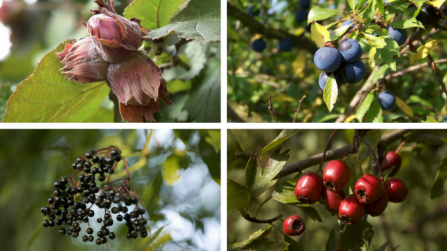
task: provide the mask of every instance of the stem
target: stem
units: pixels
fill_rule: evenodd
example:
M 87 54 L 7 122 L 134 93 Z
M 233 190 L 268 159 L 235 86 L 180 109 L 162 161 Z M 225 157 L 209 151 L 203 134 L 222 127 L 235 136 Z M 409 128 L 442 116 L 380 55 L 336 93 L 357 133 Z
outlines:
M 269 110 L 272 118 L 272 122 L 275 122 L 274 114 L 272 104 L 272 100 L 270 99 L 272 99 L 271 95 L 269 96 L 268 105 L 269 103 L 268 108 Z
M 355 141 L 357 156 L 358 161 L 359 169 L 362 177 L 364 175 L 361 165 L 360 155 L 359 154 L 359 147 L 358 140 L 356 138 L 358 135 L 358 130 L 355 130 L 354 143 Z
M 119 108 L 119 102 L 117 96 L 113 93 L 112 89 L 109 94 L 109 99 L 113 102 L 114 106 L 113 111 L 114 109 L 114 121 L 112 122 L 122 122 L 122 120 Z
M 293 118 L 293 123 L 295 123 L 298 113 L 299 113 L 301 104 L 304 99 L 305 97 L 306 99 L 306 95 L 305 95 L 299 100 L 299 104 L 297 109 L 295 113 L 294 120 Z
M 334 135 L 337 131 L 339 129 L 335 129 L 330 136 L 329 140 L 327 141 L 325 149 L 323 153 L 323 156 L 320 163 L 319 168 L 317 172 L 323 173 L 322 172 L 322 166 L 325 158 L 326 152 L 328 148 L 329 144 L 331 141 Z
M 340 233 L 339 248 L 337 249 L 342 250 L 342 239 L 343 231 L 344 223 L 342 223 L 340 227 Z
M 262 202 L 260 206 L 258 208 L 255 214 L 254 218 L 256 218 L 262 206 L 272 198 L 272 196 L 269 196 L 266 200 Z
M 275 221 L 281 218 L 283 215 L 281 214 L 273 218 L 265 220 L 261 220 L 254 218 L 250 217 L 247 213 L 246 215 L 242 214 L 243 217 L 248 221 L 255 223 L 266 223 L 270 224 Z
M 447 90 L 445 84 L 444 84 L 439 72 L 439 67 L 438 69 L 430 53 L 428 54 L 428 58 L 430 62 L 432 68 L 440 84 L 443 91 L 443 92 L 447 94 Z
M 380 175 L 381 180 L 383 181 L 383 177 L 382 170 L 380 163 L 377 156 L 369 144 L 363 139 L 359 136 L 357 138 L 359 139 L 368 147 L 376 161 L 376 163 L 379 169 Z
M 400 71 L 397 72 L 393 74 L 388 74 L 385 78 L 385 80 L 388 80 L 392 78 L 401 76 L 409 72 L 415 71 L 418 70 L 427 66 L 431 63 L 427 62 L 421 64 L 409 67 L 407 69 Z M 447 59 L 441 59 L 433 62 L 437 64 L 440 63 L 447 63 Z

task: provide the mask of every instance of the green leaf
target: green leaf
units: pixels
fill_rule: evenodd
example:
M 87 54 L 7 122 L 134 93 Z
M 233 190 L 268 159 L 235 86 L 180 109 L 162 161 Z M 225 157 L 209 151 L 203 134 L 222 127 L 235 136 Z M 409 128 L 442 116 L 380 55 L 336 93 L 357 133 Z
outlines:
M 180 160 L 180 156 L 173 154 L 166 159 L 163 164 L 163 178 L 165 182 L 169 185 L 171 185 L 180 178 L 179 171 L 181 169 Z
M 184 0 L 170 0 L 166 1 L 160 0 L 153 0 L 149 1 L 145 0 L 134 0 L 124 11 L 124 16 L 128 19 L 133 18 L 137 18 L 141 20 L 141 25 L 148 29 L 156 29 L 169 24 L 170 21 L 179 10 L 181 10 L 186 1 Z
M 414 3 L 417 7 L 421 7 L 424 2 L 426 2 L 426 0 L 410 0 L 410 2 Z
M 344 231 L 343 236 L 342 246 L 342 250 L 357 250 L 358 248 L 371 241 L 372 237 L 374 234 L 372 227 L 368 222 L 364 220 L 361 220 L 355 224 L 351 225 L 347 225 Z
M 268 234 L 272 231 L 272 224 L 265 230 L 260 230 L 252 234 L 249 239 L 242 242 L 236 243 L 229 245 L 227 250 L 268 250 L 277 251 L 286 250 L 289 244 L 285 242 L 277 242 L 276 240 L 272 240 L 267 238 Z
M 428 118 L 424 121 L 420 121 L 423 123 L 438 123 L 440 122 L 435 119 L 429 116 L 426 117 Z
M 404 20 L 397 21 L 395 22 L 389 23 L 389 25 L 396 29 L 406 29 L 418 27 L 419 28 L 425 29 L 425 28 L 421 22 L 415 19 L 417 18 L 413 17 L 412 18 Z
M 394 39 L 390 38 L 385 38 L 386 45 L 381 51 L 381 55 L 386 64 L 389 65 L 392 70 L 396 71 L 396 59 L 393 57 L 399 54 L 399 47 L 397 43 Z
M 447 157 L 442 159 L 438 168 L 438 172 L 439 171 L 447 172 Z
M 250 194 L 249 190 L 245 187 L 230 179 L 228 179 L 227 182 L 227 201 L 228 205 L 227 207 L 227 211 L 229 211 L 234 208 L 235 208 L 240 211 L 244 211 L 250 204 L 251 197 Z
M 370 130 L 363 136 L 362 137 L 365 142 L 370 146 L 376 155 L 377 155 L 377 145 L 379 144 L 382 134 L 382 130 L 378 129 L 373 129 L 375 130 Z M 359 150 L 360 158 L 361 162 L 363 160 L 370 155 L 371 155 L 370 149 L 361 141 L 360 140 Z
M 279 146 L 285 141 L 300 131 L 301 130 L 289 129 L 285 129 L 281 131 L 281 132 L 277 137 L 266 146 L 263 148 L 261 158 L 259 159 L 263 160 L 262 159 L 266 152 L 267 152 Z
M 290 244 L 288 250 L 291 251 L 291 250 L 296 251 L 304 251 L 303 247 L 296 241 L 289 236 L 285 234 L 284 235 L 284 240 L 288 243 Z
M 326 251 L 332 251 L 337 249 L 338 247 L 338 240 L 335 236 L 335 233 L 332 229 L 329 235 L 328 241 L 326 243 Z
M 389 66 L 388 65 L 384 65 L 382 66 L 378 69 L 378 70 L 374 72 L 373 79 L 373 83 L 377 83 L 377 81 L 381 78 L 382 78 L 386 75 L 387 71 L 389 68 Z
M 446 105 L 446 101 L 441 94 L 437 94 L 435 97 L 434 101 L 435 103 L 436 112 L 439 113 L 440 113 L 445 106 Z
M 345 34 L 350 27 L 351 26 L 348 25 L 340 27 L 338 29 L 334 30 L 332 34 L 330 35 L 330 39 L 334 41 L 336 40 Z
M 384 15 L 385 17 L 385 11 L 384 4 L 382 0 L 378 0 L 377 2 L 376 0 L 376 6 L 378 10 L 379 8 L 379 10 L 383 17 Z
M 349 0 L 347 1 L 351 9 L 353 10 L 357 9 L 357 7 L 360 1 L 358 0 Z
M 296 182 L 289 181 L 284 183 L 276 190 L 278 191 L 274 191 L 272 195 L 272 199 L 285 204 L 291 205 L 297 207 L 301 209 L 312 219 L 317 221 L 322 222 L 322 220 L 317 211 L 313 206 L 308 204 L 304 204 L 298 201 L 296 197 L 295 198 L 294 190 Z
M 383 123 L 382 110 L 382 109 L 379 102 L 378 102 L 377 98 L 375 98 L 373 103 L 369 110 L 368 110 L 365 118 L 365 122 L 382 123 Z
M 385 251 L 389 244 L 389 242 L 385 242 L 384 244 L 377 249 L 373 251 Z
M 0 116 L 2 119 L 6 111 L 7 101 L 12 94 L 11 87 L 11 85 L 9 84 L 0 84 Z
M 410 4 L 410 3 L 405 2 L 401 1 L 395 1 L 387 9 L 389 14 L 400 13 L 401 13 L 405 12 L 408 8 Z
M 324 101 L 326 104 L 328 108 L 329 112 L 332 111 L 336 102 L 338 94 L 338 86 L 336 81 L 332 73 L 328 78 L 328 79 L 325 86 L 323 96 Z
M 373 20 L 375 15 L 376 9 L 376 0 L 369 0 L 368 3 L 367 7 L 361 13 L 362 16 L 364 17 L 365 21 L 364 23 L 368 24 L 369 23 Z
M 184 107 L 195 121 L 210 122 L 219 122 L 220 120 L 220 60 L 214 58 L 209 60 L 207 65 L 198 77 L 194 78 L 192 83 L 193 87 L 190 91 L 189 96 Z
M 321 8 L 317 6 L 315 6 L 310 10 L 308 15 L 308 19 L 307 23 L 309 24 L 313 22 L 314 20 L 316 21 L 328 19 L 328 18 L 337 14 L 340 12 L 338 9 L 329 9 Z
M 69 81 L 64 78 L 66 76 L 58 71 L 63 66 L 56 57 L 56 53 L 62 51 L 65 45 L 74 40 L 67 40 L 43 57 L 33 74 L 18 85 L 15 91 L 8 101 L 6 113 L 2 122 L 95 122 L 95 116 L 110 91 L 105 82 L 100 82 L 85 84 L 81 84 L 74 81 Z M 111 109 L 109 112 L 114 113 Z
M 377 25 L 367 25 L 369 26 L 365 26 L 364 30 L 369 34 L 372 34 L 373 32 L 373 31 L 380 36 L 387 36 L 389 35 L 385 28 L 383 28 Z
M 246 169 L 246 175 L 247 185 L 251 192 L 253 199 L 259 196 L 269 188 L 273 186 L 277 181 L 276 177 L 288 160 L 289 158 L 289 150 L 285 150 L 285 151 L 281 153 L 279 148 L 271 154 L 271 155 L 269 160 L 264 168 L 261 168 L 256 165 L 256 160 L 250 159 Z
M 153 242 L 156 240 L 156 239 L 160 234 L 164 228 L 166 226 L 164 226 L 162 227 L 155 232 L 156 233 L 151 234 L 151 236 L 147 241 L 146 243 L 145 241 L 145 245 L 148 246 Z
M 374 92 L 372 89 L 366 96 L 360 105 L 356 112 L 356 116 L 359 122 L 362 122 L 365 115 L 370 108 L 372 103 L 374 100 Z
M 441 196 L 445 193 L 446 187 L 445 189 L 445 184 L 447 173 L 447 172 L 442 171 L 438 170 L 435 180 L 431 188 L 430 193 L 430 198 L 433 199 Z
M 376 37 L 376 36 L 364 33 L 365 38 L 371 47 L 374 47 L 380 49 L 385 47 L 387 43 L 386 43 L 384 38 L 380 37 Z
M 194 40 L 202 42 L 220 41 L 221 32 L 220 29 L 220 0 L 210 0 L 206 1 L 196 0 L 191 0 L 186 8 L 179 13 L 172 19 L 170 24 L 159 28 L 148 33 L 147 38 L 156 39 L 167 36 L 172 33 L 176 33 L 182 38 L 189 40 Z
M 188 70 L 181 66 L 177 66 L 170 69 L 164 70 L 162 75 L 164 79 L 168 82 L 168 90 L 171 92 L 170 88 L 171 84 L 170 80 L 177 80 L 175 79 L 181 80 L 185 82 L 192 79 L 198 75 L 205 66 L 207 61 L 207 57 L 205 53 L 205 46 L 198 42 L 190 42 L 183 46 L 180 53 L 184 52 L 189 61 L 188 65 L 190 66 L 190 69 Z

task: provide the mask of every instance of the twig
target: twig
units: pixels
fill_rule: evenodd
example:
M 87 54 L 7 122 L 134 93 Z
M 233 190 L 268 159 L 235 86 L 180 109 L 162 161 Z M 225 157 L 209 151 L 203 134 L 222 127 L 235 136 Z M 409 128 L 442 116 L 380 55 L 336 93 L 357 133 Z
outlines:
M 430 63 L 428 62 L 417 65 L 413 66 L 412 66 L 404 70 L 396 72 L 397 73 L 392 74 L 388 74 L 385 78 L 385 80 L 389 80 L 389 79 L 401 76 L 409 72 L 415 71 L 425 67 L 428 66 L 429 66 Z M 447 59 L 442 59 L 434 62 L 435 63 L 437 64 L 442 63 L 446 63 L 447 61 Z
M 428 58 L 430 62 L 432 68 L 439 82 L 444 93 L 447 95 L 447 90 L 445 84 L 444 84 L 442 79 L 439 73 L 439 70 L 436 65 L 430 53 L 428 54 Z
M 269 102 L 268 108 L 270 112 L 272 118 L 272 122 L 275 122 L 274 114 L 272 104 L 272 100 L 271 100 L 272 98 L 270 94 L 269 99 L 268 104 Z
M 335 129 L 330 136 L 326 144 L 325 150 L 324 150 L 319 167 L 318 172 L 322 173 L 322 165 L 323 165 L 326 153 L 326 152 L 331 141 L 333 137 L 338 130 L 339 129 Z
M 342 239 L 343 231 L 344 223 L 342 223 L 340 227 L 340 235 L 339 246 L 339 250 L 342 250 Z
M 110 91 L 109 95 L 109 99 L 113 102 L 114 106 L 114 122 L 122 122 L 122 120 L 119 108 L 119 102 L 117 96 L 112 92 L 114 91 Z
M 381 216 L 380 214 L 380 225 L 381 227 L 384 231 L 386 238 L 388 242 L 388 244 L 392 249 L 394 246 L 394 245 L 392 241 L 390 233 L 387 222 L 387 218 L 382 214 Z
M 293 123 L 295 123 L 298 113 L 299 113 L 301 104 L 304 99 L 305 97 L 306 99 L 306 95 L 305 95 L 299 100 L 299 104 L 297 109 L 295 113 L 294 120 L 293 118 Z
M 359 145 L 357 137 L 360 137 L 358 131 L 359 130 L 355 130 L 355 135 L 353 140 L 356 147 L 357 157 L 359 168 L 359 170 L 362 177 L 364 175 L 363 170 L 361 166 L 361 163 L 359 151 Z
M 377 69 L 377 66 L 371 73 L 370 75 L 361 89 L 359 90 L 351 101 L 348 108 L 345 113 L 340 116 L 335 122 L 338 123 L 342 123 L 350 114 L 354 112 L 356 108 L 358 103 L 360 102 L 364 93 L 368 93 L 374 83 L 373 82 L 372 83 L 374 74 Z
M 435 211 L 424 216 L 420 218 L 414 223 L 413 223 L 410 225 L 405 229 L 401 232 L 407 233 L 410 233 L 418 231 L 425 225 L 428 221 L 435 220 L 441 217 L 445 217 L 447 213 L 447 204 L 445 204 L 439 208 Z
M 284 166 L 278 175 L 278 176 L 282 177 L 296 172 L 300 172 L 308 168 L 320 163 L 324 153 L 320 153 L 310 157 L 296 162 L 288 165 Z M 425 132 L 423 130 L 403 129 L 401 130 L 396 130 L 386 134 L 382 136 L 381 140 L 378 145 L 378 146 L 386 148 L 389 145 L 399 139 L 404 135 L 410 132 L 419 133 Z M 339 158 L 348 151 L 350 151 L 351 145 L 347 145 L 338 149 L 327 151 L 325 157 L 326 161 L 337 159 Z
M 372 148 L 362 137 L 358 136 L 356 137 L 359 139 L 368 147 L 376 161 L 377 166 L 378 166 L 381 178 L 382 182 L 383 181 L 383 177 L 382 170 L 379 159 L 378 158 L 376 154 L 373 150 Z
M 270 224 L 275 221 L 281 218 L 283 215 L 281 214 L 271 219 L 263 220 L 261 220 L 251 217 L 247 214 L 242 214 L 243 218 L 247 220 L 248 221 L 255 223 L 266 223 Z

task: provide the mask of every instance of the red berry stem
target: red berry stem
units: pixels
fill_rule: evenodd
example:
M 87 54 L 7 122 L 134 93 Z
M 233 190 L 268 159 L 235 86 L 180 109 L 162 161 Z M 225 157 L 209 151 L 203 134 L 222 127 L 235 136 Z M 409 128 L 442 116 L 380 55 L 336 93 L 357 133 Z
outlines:
M 370 145 L 362 138 L 360 136 L 356 137 L 359 139 L 368 147 L 372 154 L 375 159 L 377 165 L 378 165 L 380 174 L 380 178 L 383 182 L 383 177 L 381 165 L 379 160 L 376 154 L 372 149 Z
M 324 161 L 325 157 L 329 144 L 331 141 L 334 135 L 338 130 L 339 129 L 335 129 L 330 136 L 328 141 L 327 142 L 325 149 L 323 153 L 323 156 L 320 163 L 319 170 L 318 169 L 317 174 L 318 172 L 322 173 L 323 171 L 322 172 L 322 168 Z
M 357 157 L 358 161 L 359 170 L 362 177 L 364 175 L 363 172 L 363 170 L 361 166 L 361 162 L 359 152 L 359 146 L 358 141 L 355 137 L 354 140 L 354 142 L 356 146 Z M 357 131 L 356 129 L 356 133 L 357 135 Z

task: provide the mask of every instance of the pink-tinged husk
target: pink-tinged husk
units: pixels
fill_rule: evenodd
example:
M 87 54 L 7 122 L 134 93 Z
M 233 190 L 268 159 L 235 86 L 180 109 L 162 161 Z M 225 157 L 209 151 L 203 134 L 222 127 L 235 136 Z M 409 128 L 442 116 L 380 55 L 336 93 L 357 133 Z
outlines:
M 113 1 L 109 3 L 110 7 L 101 1 L 96 1 L 100 6 L 99 10 L 94 11 L 95 15 L 88 20 L 87 27 L 89 33 L 94 42 L 95 46 L 101 55 L 107 62 L 114 63 L 122 62 L 128 59 L 136 52 L 142 41 L 140 26 L 141 26 L 137 20 L 131 21 L 115 13 L 113 6 Z
M 67 79 L 74 80 L 80 83 L 89 83 L 107 80 L 107 70 L 109 63 L 103 60 L 103 59 L 99 54 L 94 46 L 91 38 L 84 38 L 65 46 L 64 51 L 57 53 L 57 59 L 65 65 L 60 71 L 65 74 Z
M 120 103 L 135 105 L 148 105 L 153 100 L 157 100 L 161 81 L 161 71 L 152 60 L 141 52 L 137 52 L 128 60 L 122 63 L 110 64 L 107 73 L 107 77 L 109 86 L 117 96 Z
M 162 78 L 161 83 L 159 90 L 159 99 L 155 101 L 153 100 L 150 101 L 149 105 L 144 105 L 146 106 L 140 105 L 124 104 L 120 102 L 120 113 L 123 121 L 132 122 L 154 122 L 155 120 L 153 114 L 156 112 L 160 113 L 159 104 L 159 100 L 163 100 L 166 105 L 169 105 L 173 103 L 168 99 L 167 85 L 166 81 Z

